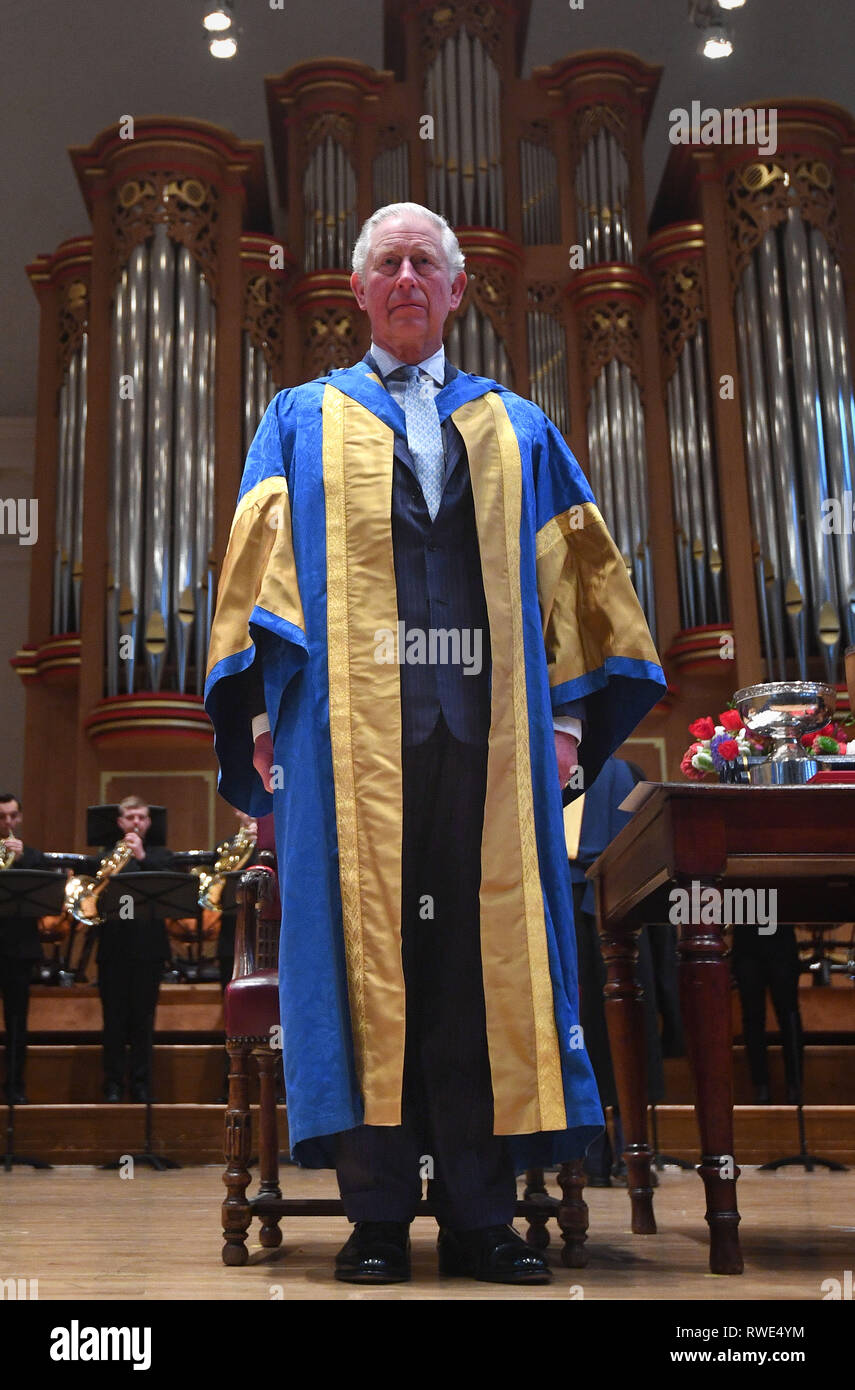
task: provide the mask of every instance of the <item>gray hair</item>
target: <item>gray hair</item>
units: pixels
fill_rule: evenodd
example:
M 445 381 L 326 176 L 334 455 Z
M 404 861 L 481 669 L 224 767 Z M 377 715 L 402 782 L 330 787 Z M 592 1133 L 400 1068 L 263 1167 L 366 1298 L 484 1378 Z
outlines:
M 428 208 L 413 202 L 400 202 L 387 205 L 375 211 L 363 224 L 353 249 L 352 258 L 352 269 L 363 279 L 374 229 L 387 218 L 406 215 L 419 216 L 433 224 L 440 234 L 442 247 L 450 278 L 454 278 L 465 266 L 465 259 L 454 231 L 444 217 Z

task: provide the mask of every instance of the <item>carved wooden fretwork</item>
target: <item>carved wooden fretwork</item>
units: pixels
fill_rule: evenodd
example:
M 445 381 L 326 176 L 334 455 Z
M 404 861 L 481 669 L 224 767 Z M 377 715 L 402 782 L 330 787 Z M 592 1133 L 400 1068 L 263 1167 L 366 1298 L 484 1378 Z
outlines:
M 480 39 L 493 61 L 498 60 L 503 22 L 503 14 L 486 0 L 447 0 L 436 5 L 434 9 L 423 11 L 421 19 L 420 52 L 424 69 L 428 68 L 445 41 L 456 34 L 464 26 L 471 37 Z
M 377 131 L 374 152 L 376 157 L 390 150 L 395 149 L 405 140 L 405 133 L 403 127 L 397 122 L 382 124 Z
M 83 336 L 88 330 L 89 293 L 88 286 L 83 280 L 75 279 L 65 283 L 59 305 L 58 358 L 61 369 L 65 369 L 74 353 L 82 346 Z
M 314 150 L 330 136 L 350 154 L 354 144 L 356 128 L 354 120 L 350 116 L 334 111 L 328 111 L 314 116 L 303 124 L 303 168 L 309 159 Z
M 563 323 L 564 319 L 561 296 L 557 285 L 550 282 L 532 282 L 527 288 L 528 311 L 548 314 Z
M 837 205 L 832 174 L 826 163 L 797 154 L 780 154 L 766 161 L 755 161 L 729 173 L 725 184 L 727 215 L 728 250 L 732 285 L 735 289 L 756 246 L 768 230 L 787 220 L 789 209 L 796 205 L 803 220 L 823 231 L 834 256 L 839 259 L 841 247 Z
M 603 127 L 614 135 L 626 157 L 626 119 L 619 109 L 605 104 L 589 106 L 582 106 L 574 113 L 573 132 L 575 156 L 577 162 L 586 142 L 597 135 Z
M 281 362 L 283 321 L 280 285 L 271 277 L 261 273 L 247 278 L 244 295 L 243 329 L 248 332 L 253 345 L 261 349 L 270 368 L 275 372 Z
M 165 223 L 170 238 L 187 248 L 205 275 L 215 301 L 217 289 L 217 226 L 219 215 L 217 190 L 199 179 L 167 171 L 157 171 L 124 182 L 117 190 L 113 206 L 113 273 L 116 280 L 135 247 L 149 239 L 157 223 Z
M 459 312 L 465 313 L 469 302 L 473 301 L 481 312 L 489 318 L 498 336 L 504 341 L 507 334 L 511 302 L 511 278 L 509 273 L 494 266 L 486 266 L 480 263 L 467 269 L 468 280 L 467 291 Z
M 699 320 L 706 318 L 705 282 L 702 260 L 696 256 L 663 267 L 656 274 L 660 345 L 665 382 L 672 376 L 685 343 L 694 337 Z
M 348 308 L 333 305 L 325 308 L 315 308 L 307 318 L 304 341 L 304 357 L 305 367 L 311 378 L 323 375 L 332 369 L 350 366 L 360 357 L 357 329 L 352 311 Z
M 590 391 L 600 372 L 614 358 L 626 364 L 642 391 L 643 374 L 641 359 L 641 338 L 637 315 L 631 306 L 621 299 L 598 301 L 581 313 L 580 338 L 586 397 L 590 395 Z
M 535 120 L 522 123 L 520 130 L 520 138 L 533 144 L 551 149 L 553 142 L 553 126 L 551 122 L 544 120 Z

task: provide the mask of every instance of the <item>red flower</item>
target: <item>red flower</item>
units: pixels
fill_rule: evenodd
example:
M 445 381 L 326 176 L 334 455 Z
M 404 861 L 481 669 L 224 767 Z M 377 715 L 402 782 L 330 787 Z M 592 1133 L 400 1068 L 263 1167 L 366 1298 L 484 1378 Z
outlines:
M 727 761 L 734 761 L 738 755 L 739 750 L 737 741 L 733 739 L 722 739 L 717 748 L 718 754 Z
M 702 744 L 695 742 L 688 748 L 681 761 L 681 770 L 682 774 L 691 780 L 704 780 L 706 776 L 705 772 L 699 770 L 692 766 L 691 759 L 697 752 L 702 751 Z
M 817 732 L 814 737 L 836 737 L 833 724 L 830 722 L 818 731 Z
M 696 720 L 688 726 L 690 734 L 696 739 L 701 740 L 711 739 L 714 735 L 715 731 L 715 724 L 711 717 L 704 717 Z
M 738 711 L 730 709 L 722 712 L 719 717 L 719 724 L 729 731 L 737 734 L 743 726 L 743 721 Z

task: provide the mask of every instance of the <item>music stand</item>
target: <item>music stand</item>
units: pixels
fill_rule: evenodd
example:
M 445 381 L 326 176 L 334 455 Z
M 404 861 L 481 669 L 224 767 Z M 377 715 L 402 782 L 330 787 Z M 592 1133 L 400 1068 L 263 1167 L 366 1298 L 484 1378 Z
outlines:
M 195 878 L 183 873 L 165 872 L 147 872 L 112 877 L 102 895 L 100 911 L 104 917 L 121 918 L 128 915 L 125 910 L 127 898 L 132 898 L 131 919 L 135 922 L 150 922 L 168 917 L 190 916 L 195 911 L 198 888 Z M 182 1167 L 178 1161 L 153 1153 L 151 1148 L 152 1130 L 151 1084 L 149 1084 L 145 1106 L 145 1141 L 143 1152 L 130 1155 L 134 1162 L 150 1166 L 157 1172 Z M 120 1165 L 120 1159 L 101 1166 L 106 1169 L 117 1169 Z
M 58 913 L 62 908 L 65 881 L 61 874 L 52 871 L 36 870 L 17 870 L 13 868 L 0 874 L 0 933 L 10 919 L 35 918 Z M 9 1173 L 14 1165 L 30 1166 L 36 1169 L 50 1169 L 53 1165 L 43 1160 L 25 1155 L 15 1155 L 14 1148 L 15 1116 L 14 1088 L 10 1083 L 7 1121 L 6 1146 L 3 1161 L 3 1170 Z M 7 1077 L 15 1077 L 17 1037 L 11 1050 L 8 1045 L 9 1030 L 7 1020 Z

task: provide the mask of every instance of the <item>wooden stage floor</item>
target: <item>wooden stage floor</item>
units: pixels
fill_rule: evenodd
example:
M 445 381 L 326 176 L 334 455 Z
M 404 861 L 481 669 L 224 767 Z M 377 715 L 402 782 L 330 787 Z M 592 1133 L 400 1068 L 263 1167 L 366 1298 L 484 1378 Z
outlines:
M 654 1237 L 633 1236 L 629 1230 L 629 1202 L 624 1188 L 585 1190 L 590 1210 L 589 1265 L 583 1270 L 567 1270 L 558 1263 L 557 1227 L 551 1222 L 550 1258 L 556 1281 L 548 1287 L 517 1289 L 437 1276 L 434 1221 L 419 1219 L 413 1226 L 413 1281 L 404 1285 L 363 1288 L 334 1282 L 331 1262 L 350 1230 L 343 1218 L 296 1218 L 283 1222 L 284 1242 L 278 1251 L 263 1251 L 257 1240 L 258 1223 L 253 1223 L 249 1265 L 228 1270 L 220 1260 L 219 1207 L 224 1190 L 218 1166 L 203 1166 L 156 1174 L 138 1166 L 133 1180 L 89 1167 L 65 1167 L 43 1173 L 21 1168 L 0 1175 L 0 1274 L 38 1280 L 38 1299 L 109 1300 L 435 1300 L 556 1299 L 615 1300 L 821 1300 L 823 1280 L 842 1277 L 855 1258 L 855 1172 L 833 1174 L 787 1170 L 773 1174 L 745 1168 L 738 1185 L 745 1272 L 740 1278 L 709 1275 L 702 1183 L 696 1174 L 670 1169 L 661 1174 L 655 1202 L 660 1234 Z M 289 1195 L 336 1196 L 333 1174 L 284 1168 L 282 1176 Z M 553 1175 L 546 1184 L 557 1195 Z

